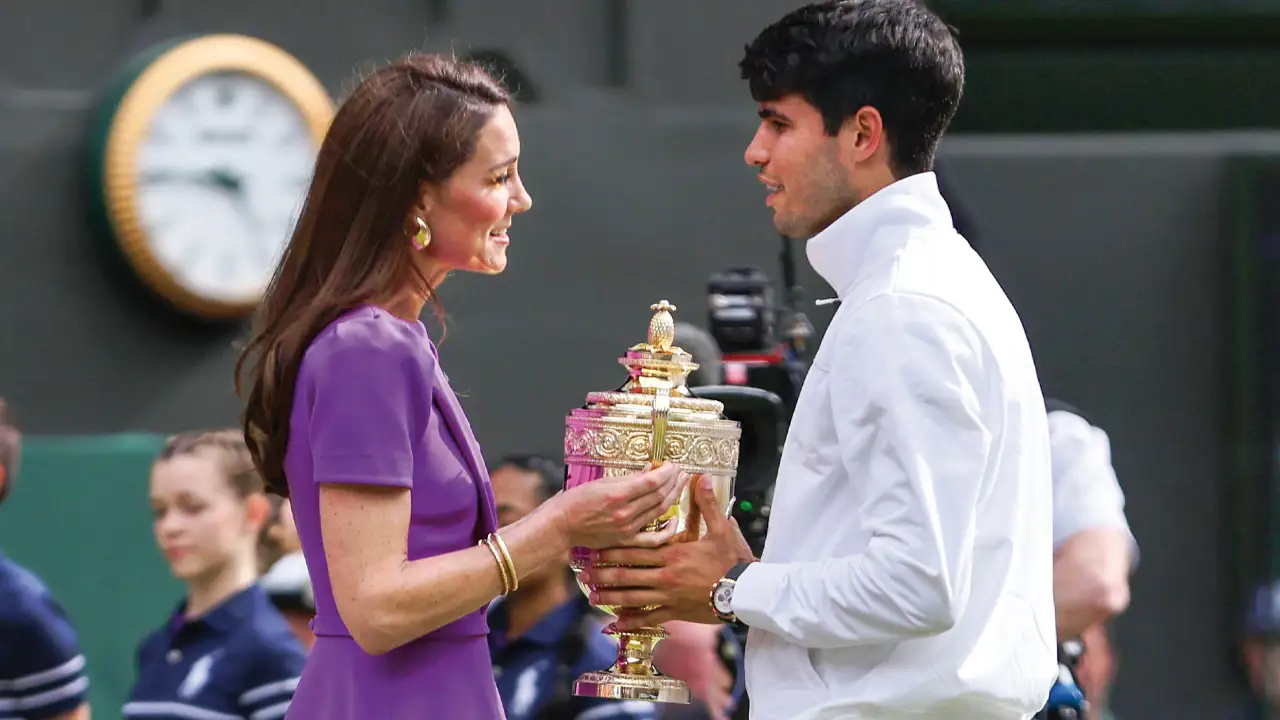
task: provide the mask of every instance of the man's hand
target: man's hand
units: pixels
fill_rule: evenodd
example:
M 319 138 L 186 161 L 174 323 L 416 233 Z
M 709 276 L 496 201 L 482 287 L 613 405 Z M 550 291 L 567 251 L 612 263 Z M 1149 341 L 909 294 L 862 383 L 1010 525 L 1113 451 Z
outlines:
M 725 516 L 718 506 L 710 478 L 700 477 L 694 489 L 694 501 L 707 526 L 707 533 L 700 539 L 673 543 L 660 548 L 618 548 L 601 551 L 595 563 L 624 565 L 632 567 L 594 567 L 583 573 L 583 581 L 594 589 L 591 598 L 594 604 L 636 608 L 655 605 L 662 606 L 651 612 L 620 615 L 616 625 L 622 630 L 652 626 L 673 620 L 707 623 L 719 622 L 710 606 L 710 595 L 715 584 L 736 564 L 754 559 L 751 550 L 734 519 Z M 697 533 L 696 525 L 685 532 Z

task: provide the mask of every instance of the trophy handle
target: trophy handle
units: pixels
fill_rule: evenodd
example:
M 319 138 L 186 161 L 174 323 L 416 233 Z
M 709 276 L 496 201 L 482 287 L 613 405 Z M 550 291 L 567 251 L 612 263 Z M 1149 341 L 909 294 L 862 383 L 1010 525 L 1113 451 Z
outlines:
M 670 390 L 666 387 L 658 387 L 654 395 L 654 400 L 651 413 L 651 419 L 653 431 L 651 450 L 651 460 L 657 465 L 666 459 L 666 433 L 670 408 Z
M 655 392 L 651 414 L 651 420 L 653 431 L 650 452 L 651 460 L 655 466 L 661 464 L 666 458 L 666 433 L 670 408 L 670 392 L 668 387 L 658 387 Z M 668 511 L 645 526 L 645 531 L 659 531 L 665 528 L 667 523 L 672 520 L 672 513 Z

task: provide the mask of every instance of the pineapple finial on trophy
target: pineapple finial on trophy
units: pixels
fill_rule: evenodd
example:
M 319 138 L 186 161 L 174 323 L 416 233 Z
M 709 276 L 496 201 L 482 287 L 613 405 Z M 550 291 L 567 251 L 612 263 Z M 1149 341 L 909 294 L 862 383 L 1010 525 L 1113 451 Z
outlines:
M 661 352 L 666 352 L 671 350 L 675 338 L 674 321 L 671 313 L 677 311 L 676 307 L 664 299 L 650 306 L 650 310 L 655 313 L 649 324 L 648 333 L 648 344 Z

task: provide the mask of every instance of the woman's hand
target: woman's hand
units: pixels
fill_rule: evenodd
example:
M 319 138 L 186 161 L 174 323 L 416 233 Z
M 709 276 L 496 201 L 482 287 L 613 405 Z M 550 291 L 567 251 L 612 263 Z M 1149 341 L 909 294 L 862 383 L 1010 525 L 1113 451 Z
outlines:
M 596 549 L 622 546 L 631 547 L 657 547 L 673 537 L 676 523 L 669 523 L 666 529 L 656 532 L 643 532 L 644 527 L 659 517 L 677 502 L 689 479 L 675 463 L 667 463 L 658 468 L 630 475 L 593 481 L 560 493 L 543 506 L 558 514 L 557 525 L 572 546 Z

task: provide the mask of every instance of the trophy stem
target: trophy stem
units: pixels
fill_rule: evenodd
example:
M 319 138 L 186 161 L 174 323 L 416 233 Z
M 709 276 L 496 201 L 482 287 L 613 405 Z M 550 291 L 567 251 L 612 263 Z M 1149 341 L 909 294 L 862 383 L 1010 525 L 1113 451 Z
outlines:
M 614 622 L 602 631 L 618 640 L 618 653 L 614 665 L 607 670 L 585 673 L 575 681 L 573 691 L 578 696 L 686 704 L 690 702 L 690 691 L 685 682 L 664 675 L 653 666 L 653 655 L 657 644 L 669 635 L 663 627 L 641 628 L 625 631 L 619 630 Z
M 618 630 L 616 623 L 611 623 L 602 631 L 606 634 L 615 637 L 618 641 L 618 650 L 616 660 L 610 671 L 624 675 L 654 677 L 663 675 L 653 665 L 653 654 L 658 643 L 670 635 L 663 627 L 651 628 L 639 628 L 629 631 Z

